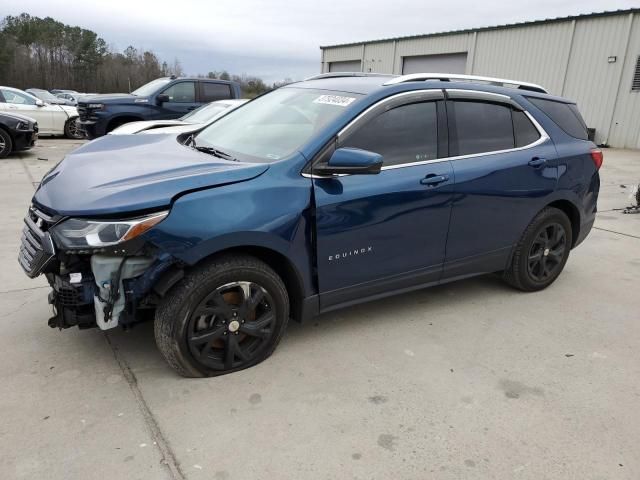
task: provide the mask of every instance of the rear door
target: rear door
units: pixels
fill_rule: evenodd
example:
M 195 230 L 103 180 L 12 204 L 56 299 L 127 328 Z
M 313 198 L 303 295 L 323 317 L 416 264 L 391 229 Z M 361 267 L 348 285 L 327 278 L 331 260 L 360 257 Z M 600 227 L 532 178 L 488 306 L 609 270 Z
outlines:
M 169 101 L 162 103 L 160 110 L 160 119 L 172 119 L 180 117 L 193 110 L 201 104 L 197 102 L 196 91 L 196 82 L 187 80 L 174 83 L 163 91 L 161 93 L 165 94 L 169 97 Z
M 363 115 L 339 135 L 335 146 L 331 145 L 320 156 L 318 163 L 326 162 L 336 147 L 360 148 L 381 154 L 385 162 L 379 175 L 347 175 L 313 179 L 316 210 L 317 260 L 321 309 L 399 290 L 438 281 L 442 270 L 452 197 L 453 175 L 450 161 L 441 159 L 438 130 L 443 130 L 444 106 L 442 90 L 404 93 L 384 100 Z
M 460 90 L 447 90 L 447 105 L 449 133 L 449 150 L 456 182 L 443 278 L 454 278 L 476 273 L 498 271 L 504 269 L 512 248 L 537 212 L 546 205 L 557 184 L 557 154 L 552 142 L 539 124 L 507 96 L 483 92 Z

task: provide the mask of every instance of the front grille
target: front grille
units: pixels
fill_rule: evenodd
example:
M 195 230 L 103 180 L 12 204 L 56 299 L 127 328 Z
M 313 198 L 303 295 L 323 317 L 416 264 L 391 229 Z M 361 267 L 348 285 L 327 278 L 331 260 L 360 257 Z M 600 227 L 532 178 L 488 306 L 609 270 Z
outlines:
M 34 133 L 38 133 L 39 129 L 37 122 L 35 124 L 34 122 L 33 129 Z
M 39 275 L 43 269 L 53 258 L 55 253 L 55 249 L 51 238 L 49 234 L 46 230 L 52 222 L 52 218 L 32 207 L 24 219 L 25 225 L 23 229 L 18 259 L 20 264 L 28 276 L 33 278 Z
M 80 121 L 94 121 L 98 118 L 93 113 L 97 110 L 89 107 L 88 109 L 87 104 L 78 104 L 77 109 L 79 116 Z

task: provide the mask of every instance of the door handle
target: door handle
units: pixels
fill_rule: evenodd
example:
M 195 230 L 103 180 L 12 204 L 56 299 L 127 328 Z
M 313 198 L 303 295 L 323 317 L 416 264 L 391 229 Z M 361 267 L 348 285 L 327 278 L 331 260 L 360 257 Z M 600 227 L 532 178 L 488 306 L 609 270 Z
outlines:
M 445 174 L 441 175 L 429 174 L 420 180 L 420 184 L 428 186 L 436 186 L 449 180 L 449 176 Z
M 533 157 L 528 163 L 528 165 L 533 167 L 535 168 L 540 167 L 546 164 L 547 160 L 546 158 L 540 157 Z

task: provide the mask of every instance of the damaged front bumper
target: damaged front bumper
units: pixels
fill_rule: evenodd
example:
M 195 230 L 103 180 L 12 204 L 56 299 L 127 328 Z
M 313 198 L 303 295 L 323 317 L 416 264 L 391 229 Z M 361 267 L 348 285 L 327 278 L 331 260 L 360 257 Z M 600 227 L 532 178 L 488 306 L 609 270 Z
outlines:
M 64 218 L 48 215 L 32 206 L 25 220 L 18 260 L 27 275 L 32 278 L 44 273 L 52 289 L 47 298 L 53 309 L 53 315 L 49 320 L 49 326 L 60 329 L 75 326 L 82 328 L 98 327 L 105 330 L 120 326 L 129 326 L 141 320 L 144 311 L 152 311 L 169 287 L 182 277 L 182 265 L 168 254 L 163 254 L 139 238 L 113 247 L 92 249 L 79 252 L 59 250 L 49 230 Z

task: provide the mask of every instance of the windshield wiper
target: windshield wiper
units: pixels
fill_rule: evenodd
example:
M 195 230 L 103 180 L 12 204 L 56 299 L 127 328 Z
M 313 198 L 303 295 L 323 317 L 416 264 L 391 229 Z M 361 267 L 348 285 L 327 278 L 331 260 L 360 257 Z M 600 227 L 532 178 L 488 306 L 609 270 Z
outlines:
M 186 145 L 190 146 L 196 150 L 205 153 L 210 154 L 219 158 L 232 161 L 238 161 L 235 157 L 225 152 L 215 148 L 214 147 L 202 146 L 197 145 L 192 134 L 185 142 Z

